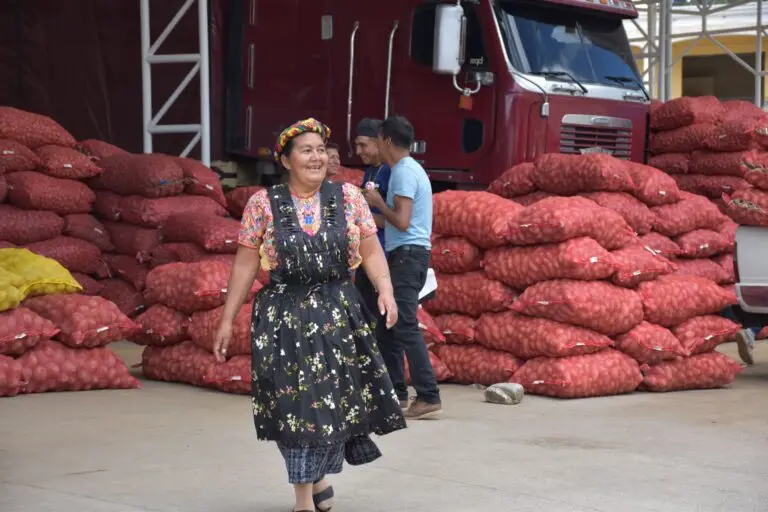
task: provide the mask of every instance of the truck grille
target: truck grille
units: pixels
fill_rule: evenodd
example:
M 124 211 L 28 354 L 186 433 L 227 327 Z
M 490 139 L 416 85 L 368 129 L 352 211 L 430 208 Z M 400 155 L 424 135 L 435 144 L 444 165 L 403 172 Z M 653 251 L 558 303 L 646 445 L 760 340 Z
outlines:
M 566 154 L 577 154 L 595 151 L 609 152 L 614 156 L 621 159 L 629 159 L 631 154 L 632 136 L 632 124 L 630 120 L 625 119 L 576 115 L 568 115 L 563 118 L 560 131 L 560 152 Z M 571 120 L 581 122 L 566 122 Z

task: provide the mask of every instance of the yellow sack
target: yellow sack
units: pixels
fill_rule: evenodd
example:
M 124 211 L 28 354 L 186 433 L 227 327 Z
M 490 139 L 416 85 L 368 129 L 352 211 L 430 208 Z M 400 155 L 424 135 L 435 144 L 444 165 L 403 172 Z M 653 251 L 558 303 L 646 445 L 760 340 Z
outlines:
M 11 248 L 7 249 L 0 249 L 0 268 L 8 272 L 15 274 L 21 278 L 22 283 L 18 288 L 23 300 L 29 297 L 54 294 L 82 292 L 82 286 L 73 277 L 68 270 L 55 260 L 35 254 L 25 249 Z
M 20 304 L 23 299 L 23 296 L 18 287 L 25 285 L 23 279 L 19 276 L 0 267 L 0 312 L 15 308 Z

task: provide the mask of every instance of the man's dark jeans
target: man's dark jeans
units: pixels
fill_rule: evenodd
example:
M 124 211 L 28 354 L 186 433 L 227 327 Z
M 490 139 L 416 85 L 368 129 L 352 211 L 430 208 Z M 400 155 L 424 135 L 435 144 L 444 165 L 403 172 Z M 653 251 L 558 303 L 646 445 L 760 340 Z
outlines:
M 399 399 L 407 401 L 408 393 L 404 372 L 404 352 L 408 361 L 411 383 L 420 399 L 431 404 L 440 403 L 439 389 L 417 317 L 417 310 L 419 303 L 419 294 L 425 284 L 430 260 L 430 251 L 424 247 L 408 246 L 393 250 L 388 257 L 389 269 L 394 290 L 394 295 L 398 308 L 398 321 L 392 329 L 387 330 L 383 320 L 379 322 L 377 333 L 377 341 Z

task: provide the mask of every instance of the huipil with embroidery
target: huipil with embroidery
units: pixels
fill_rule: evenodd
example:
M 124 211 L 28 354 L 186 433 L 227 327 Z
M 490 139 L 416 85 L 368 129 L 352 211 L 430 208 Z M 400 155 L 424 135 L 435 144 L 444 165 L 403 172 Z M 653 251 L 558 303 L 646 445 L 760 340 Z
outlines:
M 323 446 L 374 433 L 382 435 L 404 428 L 405 422 L 395 393 L 373 335 L 374 319 L 362 305 L 359 295 L 351 280 L 359 240 L 350 241 L 350 204 L 363 200 L 359 192 L 342 185 L 325 182 L 320 189 L 315 211 L 310 214 L 291 194 L 287 186 L 279 185 L 263 192 L 266 196 L 252 198 L 244 215 L 241 243 L 253 247 L 271 245 L 270 264 L 270 284 L 261 290 L 254 300 L 252 327 L 252 398 L 254 419 L 258 439 L 276 441 L 285 446 Z M 272 221 L 271 229 L 267 230 L 264 220 L 270 216 Z M 254 231 L 272 239 L 254 237 Z

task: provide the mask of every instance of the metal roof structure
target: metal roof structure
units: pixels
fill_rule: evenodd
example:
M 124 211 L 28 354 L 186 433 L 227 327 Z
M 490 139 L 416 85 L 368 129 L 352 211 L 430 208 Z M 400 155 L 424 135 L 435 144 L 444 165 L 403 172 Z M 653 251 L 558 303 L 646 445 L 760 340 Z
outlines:
M 755 80 L 754 103 L 761 107 L 765 104 L 763 78 L 768 74 L 763 63 L 763 38 L 766 34 L 766 0 L 643 0 L 635 2 L 641 15 L 638 19 L 624 22 L 632 44 L 643 47 L 640 57 L 644 59 L 644 80 L 653 97 L 663 101 L 671 98 L 671 80 L 670 71 L 677 62 L 690 53 L 700 41 L 707 40 L 720 49 L 753 75 Z M 746 35 L 755 37 L 755 62 L 746 62 L 717 38 L 728 35 Z M 672 46 L 681 40 L 689 43 L 679 55 L 673 57 Z

